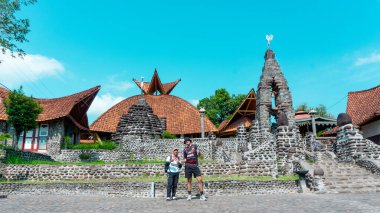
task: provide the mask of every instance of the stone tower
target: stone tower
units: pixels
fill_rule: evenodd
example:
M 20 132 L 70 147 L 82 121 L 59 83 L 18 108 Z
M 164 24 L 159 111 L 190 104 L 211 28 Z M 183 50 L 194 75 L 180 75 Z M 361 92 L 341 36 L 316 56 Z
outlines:
M 270 123 L 270 119 L 271 115 L 275 117 L 277 123 L 283 125 L 289 126 L 291 128 L 295 126 L 294 113 L 291 94 L 286 80 L 282 72 L 278 63 L 275 58 L 275 54 L 272 50 L 268 48 L 264 56 L 265 62 L 260 79 L 258 86 L 257 94 L 256 115 L 256 119 L 258 120 L 260 129 L 263 131 L 270 131 L 271 126 Z M 274 101 L 271 99 L 274 98 Z
M 154 114 L 152 108 L 149 106 L 144 98 L 140 98 L 138 102 L 130 107 L 127 114 L 124 114 L 120 119 L 116 132 L 112 136 L 112 140 L 113 140 L 119 143 L 123 143 L 123 137 L 128 135 L 131 136 L 136 136 L 142 139 L 157 139 L 161 138 L 161 135 L 163 130 L 162 125 L 162 121 L 158 117 L 158 116 Z

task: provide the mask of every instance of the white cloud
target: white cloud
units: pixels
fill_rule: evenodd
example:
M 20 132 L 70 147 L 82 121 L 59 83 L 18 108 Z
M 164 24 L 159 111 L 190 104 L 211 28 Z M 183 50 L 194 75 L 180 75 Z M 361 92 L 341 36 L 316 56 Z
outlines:
M 88 114 L 93 115 L 97 117 L 99 116 L 113 106 L 126 98 L 118 96 L 115 96 L 117 97 L 111 95 L 110 93 L 106 93 L 106 94 L 96 96 L 88 111 Z
M 358 66 L 374 63 L 380 62 L 380 53 L 377 53 L 375 52 L 370 55 L 366 57 L 361 57 L 356 59 L 355 61 L 355 65 Z
M 10 87 L 17 86 L 25 82 L 34 82 L 39 80 L 39 79 L 53 76 L 57 76 L 64 72 L 64 67 L 62 63 L 57 60 L 53 58 L 49 58 L 41 55 L 26 55 L 22 58 L 18 57 L 13 58 L 7 50 L 5 54 L 0 53 L 0 72 L 1 80 L 5 85 Z
M 112 75 L 108 77 L 108 82 L 105 86 L 105 90 L 115 91 L 115 90 L 123 92 L 128 90 L 134 87 L 134 84 L 129 81 L 117 81 L 118 75 Z
M 133 87 L 133 84 L 130 82 L 114 81 L 109 85 L 108 86 L 109 88 L 113 90 L 125 91 Z
M 195 106 L 197 106 L 199 104 L 199 100 L 193 99 L 189 101 L 191 102 L 190 103 Z

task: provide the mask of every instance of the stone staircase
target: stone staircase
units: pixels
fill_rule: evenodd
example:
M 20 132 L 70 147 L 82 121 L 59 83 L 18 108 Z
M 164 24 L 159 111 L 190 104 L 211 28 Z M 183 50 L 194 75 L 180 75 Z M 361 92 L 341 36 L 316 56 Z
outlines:
M 361 167 L 353 163 L 338 162 L 324 155 L 321 160 L 317 164 L 324 170 L 325 184 L 328 193 L 340 193 L 363 192 L 380 192 L 380 176 L 372 173 L 364 168 Z

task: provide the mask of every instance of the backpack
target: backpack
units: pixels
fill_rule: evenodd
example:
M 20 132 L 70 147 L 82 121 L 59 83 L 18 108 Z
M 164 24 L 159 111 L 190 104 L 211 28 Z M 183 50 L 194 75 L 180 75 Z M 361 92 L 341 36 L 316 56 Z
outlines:
M 168 168 L 169 170 L 170 162 L 166 162 L 165 160 L 164 169 L 166 174 L 167 172 Z M 180 170 L 182 168 L 182 164 L 180 162 L 178 166 L 179 168 Z M 170 155 L 170 160 L 169 161 L 173 160 L 172 159 L 172 155 Z M 179 156 L 178 159 L 180 160 Z

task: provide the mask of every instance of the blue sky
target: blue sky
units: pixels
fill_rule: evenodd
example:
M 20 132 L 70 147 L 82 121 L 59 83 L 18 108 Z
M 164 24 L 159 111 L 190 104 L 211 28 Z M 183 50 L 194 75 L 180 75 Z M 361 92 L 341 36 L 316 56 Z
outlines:
M 304 101 L 312 106 L 323 104 L 335 115 L 346 110 L 347 92 L 371 88 L 380 84 L 380 0 L 346 1 L 331 0 L 309 1 L 302 0 L 290 1 L 197 1 L 148 1 L 144 0 L 134 1 L 111 0 L 107 1 L 81 0 L 40 0 L 34 5 L 24 7 L 18 16 L 30 18 L 31 31 L 27 38 L 31 41 L 20 45 L 28 54 L 24 59 L 11 59 L 7 56 L 0 56 L 4 62 L 0 66 L 1 82 L 11 88 L 17 88 L 22 84 L 26 93 L 41 98 L 48 98 L 64 96 L 98 85 L 102 88 L 89 112 L 90 123 L 105 110 L 124 98 L 139 94 L 139 90 L 133 82 L 131 78 L 150 80 L 156 67 L 163 82 L 170 82 L 181 78 L 182 80 L 172 93 L 194 103 L 198 100 L 212 95 L 217 88 L 225 88 L 232 94 L 248 93 L 253 87 L 256 91 L 264 61 L 263 57 L 266 49 L 265 34 L 272 33 L 274 37 L 271 47 L 274 51 L 290 87 L 295 107 Z

